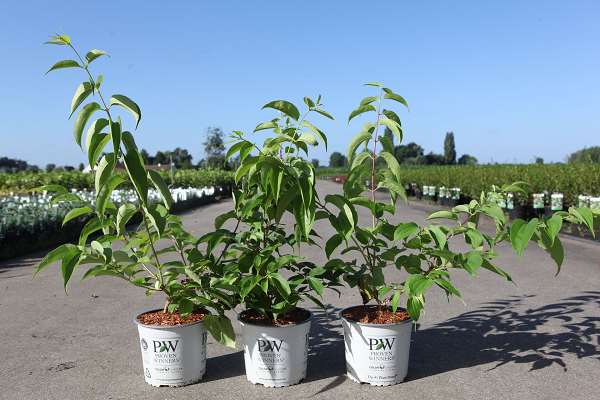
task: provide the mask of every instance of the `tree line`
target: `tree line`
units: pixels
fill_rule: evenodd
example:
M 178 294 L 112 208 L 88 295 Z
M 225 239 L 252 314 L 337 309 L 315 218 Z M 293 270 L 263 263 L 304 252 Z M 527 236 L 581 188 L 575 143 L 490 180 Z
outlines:
M 444 154 L 439 154 L 432 152 L 425 154 L 424 148 L 415 142 L 411 142 L 405 145 L 398 145 L 394 146 L 394 155 L 400 164 L 409 165 L 474 165 L 478 163 L 477 158 L 468 154 L 464 154 L 457 159 L 457 155 L 455 141 L 453 132 L 447 132 L 444 141 Z M 339 152 L 335 152 L 330 155 L 329 167 L 346 167 L 348 163 L 346 156 Z M 394 138 L 392 132 L 387 129 L 384 134 L 393 142 Z

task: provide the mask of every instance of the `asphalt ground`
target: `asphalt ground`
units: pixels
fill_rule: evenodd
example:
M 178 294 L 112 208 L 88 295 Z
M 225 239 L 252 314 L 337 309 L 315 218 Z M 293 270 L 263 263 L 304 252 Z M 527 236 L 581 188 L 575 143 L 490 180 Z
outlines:
M 182 388 L 154 388 L 144 382 L 136 327 L 132 320 L 139 312 L 162 306 L 161 297 L 146 297 L 142 291 L 120 280 L 101 278 L 80 282 L 74 279 L 66 296 L 57 266 L 51 266 L 33 280 L 32 271 L 43 254 L 0 262 L 0 399 L 348 399 L 598 399 L 600 376 L 600 244 L 563 235 L 566 258 L 561 274 L 556 278 L 553 262 L 543 251 L 530 246 L 523 258 L 513 255 L 508 246 L 501 247 L 499 264 L 512 274 L 516 284 L 511 284 L 484 270 L 474 279 L 461 271 L 453 274 L 455 284 L 463 294 L 464 304 L 456 299 L 448 303 L 443 292 L 434 290 L 427 297 L 427 308 L 413 334 L 408 378 L 403 384 L 387 387 L 374 387 L 354 383 L 345 377 L 344 348 L 338 312 L 344 307 L 361 303 L 358 293 L 351 289 L 343 289 L 341 297 L 332 292 L 325 295 L 326 311 L 311 308 L 315 316 L 312 324 L 307 379 L 297 386 L 276 389 L 253 385 L 246 380 L 242 352 L 222 347 L 209 338 L 207 372 L 202 382 Z M 200 235 L 211 228 L 214 217 L 231 208 L 231 200 L 224 200 L 183 214 L 185 224 L 192 233 Z M 431 207 L 421 202 L 399 206 L 396 219 L 423 222 Z M 320 194 L 339 192 L 340 187 L 335 183 L 319 182 Z M 303 250 L 303 255 L 317 262 L 326 261 L 318 249 Z M 326 240 L 333 232 L 324 222 L 316 227 Z

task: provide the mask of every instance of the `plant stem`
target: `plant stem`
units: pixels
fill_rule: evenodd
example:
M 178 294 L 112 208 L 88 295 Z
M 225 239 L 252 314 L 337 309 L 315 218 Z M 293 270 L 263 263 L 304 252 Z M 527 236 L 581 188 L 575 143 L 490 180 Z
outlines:
M 93 88 L 98 94 L 110 122 L 111 129 L 112 129 L 113 119 L 109 107 L 104 99 L 100 89 L 95 87 L 96 83 L 89 69 L 88 63 L 84 61 L 80 54 L 70 42 L 69 46 L 74 52 L 80 61 L 89 78 Z M 163 278 L 162 276 L 160 262 L 157 255 L 149 228 L 146 216 L 142 209 L 143 221 L 147 231 L 150 244 L 153 253 L 156 261 L 158 280 L 160 284 L 160 289 L 164 291 Z M 136 196 L 138 199 L 139 204 L 142 204 L 142 200 L 140 195 L 135 189 Z M 156 278 L 156 275 L 152 274 L 152 276 Z M 165 291 L 165 295 L 169 296 Z

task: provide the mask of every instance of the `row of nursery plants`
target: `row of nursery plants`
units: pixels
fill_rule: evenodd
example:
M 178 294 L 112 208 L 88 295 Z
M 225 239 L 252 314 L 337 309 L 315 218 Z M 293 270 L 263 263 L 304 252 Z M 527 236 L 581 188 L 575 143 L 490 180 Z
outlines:
M 141 288 L 142 293 L 159 295 L 166 301 L 161 309 L 146 311 L 133 319 L 138 327 L 145 381 L 152 385 L 177 386 L 201 381 L 206 369 L 206 331 L 220 343 L 233 347 L 237 343 L 229 310 L 237 314 L 248 381 L 271 387 L 294 385 L 306 377 L 309 330 L 312 319 L 304 301 L 323 307 L 320 299 L 325 290 L 336 290 L 345 285 L 357 290 L 363 302 L 340 312 L 345 334 L 347 373 L 352 380 L 378 385 L 402 383 L 408 371 L 410 336 L 426 304 L 426 294 L 435 288 L 453 297 L 461 294 L 453 284 L 451 271 L 473 275 L 484 269 L 510 281 L 510 276 L 495 263 L 496 246 L 508 241 L 517 254 L 522 255 L 531 241 L 547 251 L 560 269 L 565 254 L 558 235 L 564 220 L 593 228 L 594 213 L 586 208 L 573 208 L 546 218 L 509 223 L 496 203 L 483 196 L 452 209 L 433 213 L 424 226 L 413 222 L 393 223 L 390 218 L 396 213 L 396 202 L 405 197 L 401 168 L 393 156 L 393 145 L 382 133 L 387 126 L 401 143 L 402 127 L 393 105 L 408 106 L 404 98 L 379 83 L 368 83 L 373 93 L 362 100 L 347 120 L 368 113 L 373 117 L 351 141 L 348 153 L 351 169 L 341 193 L 319 197 L 315 187 L 315 168 L 308 160 L 311 147 L 328 144 L 326 134 L 312 122 L 313 117 L 334 118 L 322 108 L 321 99 L 305 97 L 303 113 L 292 103 L 281 99 L 270 102 L 263 107 L 278 113 L 254 129 L 267 134 L 262 144 L 255 141 L 253 135 L 234 130 L 227 157 L 239 157 L 232 209 L 216 217 L 214 229 L 199 238 L 185 231 L 180 219 L 170 213 L 172 198 L 162 177 L 144 169 L 134 136 L 116 115 L 119 106 L 133 114 L 136 128 L 142 115 L 138 104 L 120 93 L 105 98 L 99 79 L 90 71 L 90 63 L 106 53 L 95 49 L 81 57 L 66 35 L 53 37 L 49 42 L 72 49 L 76 58 L 58 62 L 51 69 L 74 68 L 83 73 L 86 80 L 77 88 L 70 111 L 74 113 L 90 95 L 98 99 L 82 106 L 75 119 L 74 136 L 79 145 L 85 127 L 89 122 L 90 143 L 103 142 L 109 152 L 91 160 L 98 189 L 96 201 L 87 205 L 91 224 L 76 244 L 65 244 L 52 251 L 38 264 L 37 273 L 57 261 L 66 286 L 78 268 L 85 268 L 83 277 L 114 276 Z M 127 181 L 134 187 L 138 202 L 115 205 L 109 194 Z M 327 221 L 335 230 L 322 249 L 319 245 L 320 236 L 314 225 L 317 220 Z M 310 250 L 324 253 L 329 261 L 317 264 L 302 256 Z M 141 218 L 138 229 L 125 231 L 122 224 L 134 216 Z M 480 219 L 494 220 L 495 233 L 479 230 Z M 162 203 L 148 202 L 148 191 L 151 186 L 161 193 Z M 112 173 L 117 161 L 125 163 L 127 178 Z M 374 194 L 383 187 L 389 191 L 389 200 L 381 201 Z M 519 191 L 519 185 L 509 185 L 496 189 L 498 193 Z M 403 270 L 402 280 L 390 279 L 389 269 Z M 367 220 L 358 218 L 359 207 L 371 214 Z M 91 229 L 99 233 L 92 241 L 87 235 Z M 463 240 L 468 250 L 454 243 Z M 371 176 L 368 188 L 363 175 Z
M 32 172 L 0 173 L 0 195 L 5 194 L 30 192 L 36 188 L 45 185 L 60 185 L 70 189 L 86 190 L 92 190 L 95 186 L 95 178 L 93 173 L 73 171 L 71 172 Z M 171 187 L 189 187 L 198 188 L 215 186 L 220 187 L 230 186 L 233 182 L 233 172 L 216 169 L 204 168 L 200 169 L 178 170 L 173 173 L 165 172 L 159 172 L 164 181 Z M 126 171 L 117 171 L 115 172 L 125 177 Z
M 559 193 L 564 195 L 563 202 L 566 208 L 578 205 L 578 199 L 579 195 L 600 196 L 600 165 L 590 164 L 531 164 L 529 165 L 490 165 L 468 166 L 429 166 L 402 168 L 402 175 L 403 182 L 415 184 L 420 187 L 427 186 L 450 188 L 460 188 L 462 195 L 468 198 L 478 198 L 482 191 L 489 191 L 493 185 L 501 186 L 507 182 L 523 181 L 527 184 L 525 188 L 530 196 L 518 196 L 523 205 L 533 206 L 533 193 Z
M 87 220 L 85 204 L 94 204 L 97 196 L 94 190 L 85 190 L 72 189 L 68 191 L 54 187 L 62 192 L 60 196 L 50 195 L 48 191 L 36 192 L 29 194 L 14 194 L 0 197 L 0 259 L 6 259 L 40 250 L 72 240 Z M 201 205 L 213 201 L 218 197 L 230 195 L 230 187 L 214 186 L 200 188 L 173 188 L 169 189 L 174 202 L 173 211 L 180 211 Z M 132 189 L 120 189 L 112 192 L 110 198 L 116 206 L 127 203 L 136 203 L 137 199 Z M 149 201 L 158 203 L 161 199 L 158 191 L 149 191 Z
M 406 184 L 413 184 L 425 194 L 425 187 L 444 188 L 448 189 L 459 188 L 464 199 L 477 199 L 482 191 L 489 191 L 493 185 L 501 186 L 507 182 L 522 181 L 528 183 L 524 188 L 530 196 L 518 196 L 517 200 L 521 205 L 533 206 L 533 193 L 546 193 L 546 197 L 554 193 L 562 194 L 565 207 L 579 205 L 579 196 L 600 197 L 600 164 L 555 164 L 503 165 L 454 166 L 402 166 L 401 175 L 402 181 Z M 331 179 L 336 177 L 347 176 L 349 168 L 321 168 L 317 170 L 320 177 Z

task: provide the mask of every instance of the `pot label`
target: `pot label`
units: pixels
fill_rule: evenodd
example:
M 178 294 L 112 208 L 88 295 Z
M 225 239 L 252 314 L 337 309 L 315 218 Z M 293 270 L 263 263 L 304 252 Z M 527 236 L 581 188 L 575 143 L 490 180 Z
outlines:
M 169 383 L 175 383 L 184 377 L 183 370 L 183 341 L 179 338 L 159 338 L 145 337 L 140 339 L 144 366 L 144 372 L 147 378 L 160 382 Z
M 396 381 L 397 369 L 397 343 L 398 337 L 394 336 L 371 336 L 365 338 L 367 351 L 366 358 L 367 376 L 369 381 L 380 382 Z
M 289 372 L 289 353 L 287 343 L 281 339 L 261 338 L 256 340 L 256 345 L 254 349 L 253 363 L 258 377 L 265 380 L 275 381 L 288 378 Z

